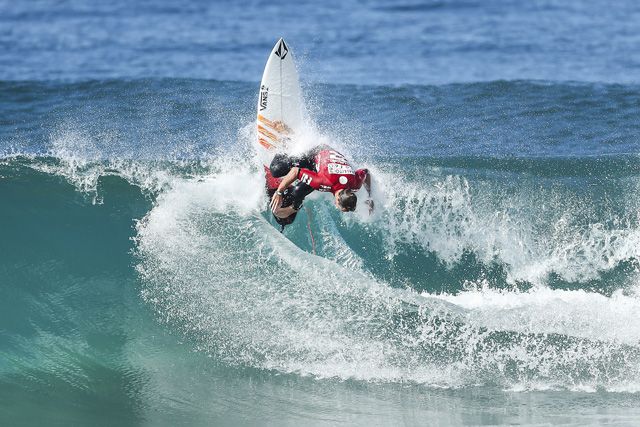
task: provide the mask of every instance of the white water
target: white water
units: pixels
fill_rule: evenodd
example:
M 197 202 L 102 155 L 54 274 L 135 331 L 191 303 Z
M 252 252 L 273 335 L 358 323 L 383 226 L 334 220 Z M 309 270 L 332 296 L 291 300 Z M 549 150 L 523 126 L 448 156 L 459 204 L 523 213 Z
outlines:
M 201 182 L 183 180 L 159 196 L 156 206 L 138 226 L 139 271 L 145 285 L 144 296 L 163 320 L 181 328 L 197 348 L 229 363 L 321 377 L 352 378 L 367 381 L 406 381 L 447 388 L 495 383 L 507 389 L 636 390 L 640 379 L 637 349 L 640 330 L 633 321 L 640 304 L 635 296 L 616 293 L 611 297 L 591 292 L 552 290 L 543 286 L 526 292 L 471 289 L 455 295 L 436 295 L 392 288 L 364 269 L 362 259 L 347 246 L 319 200 L 313 204 L 325 228 L 315 237 L 328 248 L 328 259 L 304 252 L 273 228 L 261 214 L 264 204 L 260 174 L 250 167 L 213 175 Z M 437 254 L 455 254 L 456 237 L 471 235 L 458 232 L 449 234 L 448 245 L 437 246 Z M 389 225 L 397 231 L 412 232 L 428 242 L 427 234 L 418 234 L 419 225 L 404 222 Z M 229 193 L 224 189 L 240 180 L 248 184 L 239 192 Z M 448 198 L 450 207 L 460 206 L 454 196 Z M 444 183 L 456 183 L 457 178 L 444 178 Z M 443 215 L 440 220 L 460 217 Z
M 438 170 L 432 170 L 419 177 L 422 183 L 409 182 L 395 174 L 379 172 L 390 190 L 384 207 L 388 213 L 384 218 L 389 258 L 396 256 L 399 242 L 419 246 L 426 250 L 435 252 L 441 260 L 451 266 L 459 262 L 465 252 L 471 252 L 484 264 L 497 263 L 505 266 L 509 283 L 524 281 L 538 285 L 544 285 L 549 274 L 553 273 L 570 282 L 600 279 L 601 273 L 612 269 L 624 261 L 637 261 L 640 257 L 640 216 L 636 207 L 640 204 L 635 194 L 628 194 L 624 201 L 628 205 L 623 214 L 607 214 L 609 218 L 602 218 L 595 212 L 594 201 L 587 196 L 555 189 L 533 188 L 523 183 L 509 188 L 494 182 L 471 182 L 464 177 L 444 174 Z

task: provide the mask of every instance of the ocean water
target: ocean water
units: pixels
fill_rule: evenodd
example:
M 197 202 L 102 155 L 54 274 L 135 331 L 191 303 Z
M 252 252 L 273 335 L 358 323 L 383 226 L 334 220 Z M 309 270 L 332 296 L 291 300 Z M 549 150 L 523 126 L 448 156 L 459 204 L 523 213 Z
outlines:
M 637 425 L 640 421 L 640 47 L 640 5 L 631 1 L 449 1 L 381 2 L 352 0 L 319 2 L 90 2 L 0 2 L 0 426 L 335 425 Z M 373 174 L 378 209 L 370 218 L 363 208 L 352 215 L 340 214 L 322 194 L 310 197 L 295 224 L 280 234 L 267 212 L 260 166 L 256 163 L 253 127 L 258 84 L 270 48 L 283 35 L 297 57 L 309 119 L 306 142 L 330 143 Z

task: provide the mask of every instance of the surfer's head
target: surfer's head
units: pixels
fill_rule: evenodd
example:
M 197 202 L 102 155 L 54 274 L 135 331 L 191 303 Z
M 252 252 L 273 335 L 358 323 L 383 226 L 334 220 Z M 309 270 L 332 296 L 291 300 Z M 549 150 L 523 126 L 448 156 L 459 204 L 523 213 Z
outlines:
M 344 189 L 342 190 L 338 190 L 335 194 L 335 203 L 337 208 L 344 212 L 348 212 L 355 211 L 357 203 L 357 197 L 355 193 L 348 189 Z

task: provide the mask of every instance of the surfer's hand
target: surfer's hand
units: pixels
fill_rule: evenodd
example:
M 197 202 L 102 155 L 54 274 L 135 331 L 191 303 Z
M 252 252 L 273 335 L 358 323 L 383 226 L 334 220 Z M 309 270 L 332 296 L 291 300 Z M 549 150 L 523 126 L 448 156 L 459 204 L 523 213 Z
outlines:
M 278 194 L 279 193 L 274 193 L 274 195 L 273 195 L 270 203 L 270 207 L 271 211 L 275 213 L 277 209 L 281 206 L 282 202 L 282 195 Z
M 374 201 L 371 199 L 369 199 L 365 201 L 365 203 L 368 207 L 369 211 L 369 215 L 371 215 L 373 213 L 374 207 Z

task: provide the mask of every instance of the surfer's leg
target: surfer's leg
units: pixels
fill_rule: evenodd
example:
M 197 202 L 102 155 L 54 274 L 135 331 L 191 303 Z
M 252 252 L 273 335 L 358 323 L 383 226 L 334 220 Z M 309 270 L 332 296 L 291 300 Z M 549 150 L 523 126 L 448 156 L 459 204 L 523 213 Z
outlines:
M 294 165 L 294 159 L 284 154 L 276 154 L 273 159 L 270 165 L 270 170 L 273 177 L 278 178 L 285 176 L 290 170 Z
M 302 182 L 298 182 L 291 191 L 291 198 L 293 207 L 297 210 L 301 210 L 300 209 L 305 198 L 308 195 L 313 191 L 314 191 L 312 187 Z

